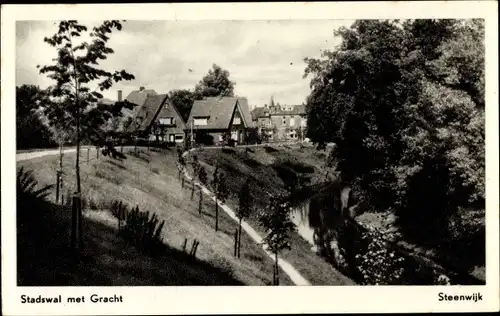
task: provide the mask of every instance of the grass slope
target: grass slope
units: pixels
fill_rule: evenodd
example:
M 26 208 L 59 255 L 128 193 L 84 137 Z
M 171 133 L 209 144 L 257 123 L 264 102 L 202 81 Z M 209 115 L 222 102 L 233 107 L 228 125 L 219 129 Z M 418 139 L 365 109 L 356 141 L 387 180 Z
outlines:
M 44 258 L 41 248 L 22 260 L 26 266 L 29 259 L 39 261 L 31 269 L 32 274 L 39 273 L 45 275 L 32 282 L 44 283 L 50 274 L 60 278 L 58 285 L 94 285 L 97 281 L 100 285 L 219 284 L 228 284 L 267 285 L 272 283 L 272 275 L 273 263 L 260 246 L 252 242 L 249 236 L 243 235 L 242 242 L 241 259 L 233 257 L 234 232 L 237 226 L 224 212 L 220 212 L 219 232 L 214 232 L 214 204 L 206 198 L 202 201 L 203 215 L 198 214 L 198 194 L 191 199 L 190 184 L 186 181 L 184 189 L 178 179 L 174 153 L 169 151 L 158 152 L 142 153 L 136 156 L 128 155 L 125 161 L 112 160 L 106 157 L 81 164 L 82 194 L 87 198 L 86 205 L 85 237 L 87 241 L 86 255 L 82 265 L 86 267 L 69 268 L 62 261 L 52 266 L 44 259 L 53 261 L 50 257 Z M 125 245 L 116 236 L 115 228 L 117 223 L 104 211 L 113 199 L 121 200 L 131 206 L 138 205 L 142 210 L 156 213 L 161 220 L 165 220 L 163 235 L 164 241 L 173 249 L 169 260 L 154 260 Z M 18 166 L 33 170 L 40 185 L 55 183 L 55 173 L 58 163 L 58 156 L 48 156 L 20 162 Z M 50 224 L 61 223 L 61 231 L 67 234 L 56 234 L 57 238 L 52 238 L 48 248 L 59 248 L 67 246 L 67 237 L 69 210 L 56 209 L 50 215 Z M 70 153 L 64 156 L 64 169 L 71 172 L 65 176 L 64 187 L 74 191 L 74 177 L 73 173 L 74 155 Z M 192 262 L 180 252 L 186 237 L 189 248 L 194 238 L 200 242 L 196 256 L 201 262 Z M 280 285 L 291 285 L 289 278 L 281 271 Z M 55 200 L 55 191 L 49 198 Z M 227 271 L 231 272 L 233 278 L 227 276 Z M 33 280 L 31 277 L 24 280 Z
M 302 147 L 296 145 L 292 146 L 285 146 L 278 149 L 273 147 L 259 147 L 248 150 L 243 148 L 209 149 L 202 149 L 195 153 L 207 171 L 210 182 L 217 161 L 226 174 L 228 186 L 232 194 L 227 204 L 237 209 L 237 192 L 249 176 L 252 180 L 250 186 L 250 192 L 257 207 L 264 207 L 266 200 L 264 190 L 271 192 L 276 192 L 285 188 L 281 177 L 286 175 L 286 168 L 282 168 L 283 164 L 299 172 L 302 176 L 303 181 L 314 183 L 318 177 L 325 177 L 321 169 L 323 153 L 315 153 L 311 147 Z M 292 264 L 300 273 L 314 285 L 352 285 L 354 282 L 335 269 L 332 265 L 311 251 L 311 245 L 297 233 L 293 233 L 291 243 L 291 250 L 283 251 L 282 257 Z M 259 225 L 257 217 L 253 216 L 248 221 L 263 237 L 265 233 Z

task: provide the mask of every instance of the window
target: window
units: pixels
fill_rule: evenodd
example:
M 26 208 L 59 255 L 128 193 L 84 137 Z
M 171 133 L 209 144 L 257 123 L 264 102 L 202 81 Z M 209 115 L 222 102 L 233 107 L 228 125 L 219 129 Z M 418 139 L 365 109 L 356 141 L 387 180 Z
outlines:
M 175 121 L 173 117 L 168 117 L 166 118 L 161 118 L 159 119 L 159 123 L 162 125 L 172 125 L 176 122 Z
M 184 138 L 182 134 L 177 134 L 179 135 L 175 135 L 175 140 L 176 142 L 183 141 Z
M 237 125 L 241 124 L 241 120 L 240 117 L 234 117 L 233 121 L 233 125 Z
M 236 131 L 232 131 L 231 134 L 231 138 L 234 140 L 238 140 L 238 132 Z
M 286 125 L 286 118 L 287 117 L 283 116 L 282 123 L 282 125 Z
M 295 125 L 295 120 L 292 116 L 290 119 L 290 124 L 289 124 L 291 127 Z
M 208 123 L 208 118 L 194 118 L 194 125 L 198 126 L 203 125 L 207 125 Z
M 301 122 L 301 126 L 304 127 L 308 126 L 307 125 L 307 120 L 304 118 L 302 118 Z

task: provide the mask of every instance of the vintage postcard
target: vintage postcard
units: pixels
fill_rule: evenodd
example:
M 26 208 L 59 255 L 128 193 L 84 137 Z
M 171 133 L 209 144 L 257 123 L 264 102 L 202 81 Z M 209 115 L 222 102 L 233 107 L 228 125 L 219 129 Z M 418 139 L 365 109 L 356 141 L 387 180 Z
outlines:
M 498 5 L 496 1 L 421 2 L 102 4 L 2 6 L 2 114 L 2 314 L 9 315 L 186 314 L 499 311 L 498 86 Z

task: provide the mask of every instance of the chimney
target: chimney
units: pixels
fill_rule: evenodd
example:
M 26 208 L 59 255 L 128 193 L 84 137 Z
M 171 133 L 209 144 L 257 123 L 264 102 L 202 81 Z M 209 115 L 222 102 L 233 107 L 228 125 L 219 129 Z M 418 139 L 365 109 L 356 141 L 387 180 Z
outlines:
M 118 102 L 122 102 L 122 90 L 118 90 L 118 97 L 117 95 Z
M 141 86 L 139 90 L 140 91 L 144 91 L 145 89 L 145 87 Z

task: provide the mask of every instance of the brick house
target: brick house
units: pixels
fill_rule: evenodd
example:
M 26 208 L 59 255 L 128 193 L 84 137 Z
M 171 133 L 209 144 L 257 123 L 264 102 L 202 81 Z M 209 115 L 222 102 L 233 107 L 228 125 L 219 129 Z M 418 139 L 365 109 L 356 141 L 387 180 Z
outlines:
M 191 138 L 191 129 L 193 132 L 193 138 L 196 143 L 213 144 L 223 144 L 223 134 L 230 134 L 230 138 L 241 144 L 245 142 L 246 129 L 253 126 L 247 99 L 238 97 L 209 97 L 202 100 L 196 100 L 193 105 L 187 122 L 185 131 L 187 137 Z
M 267 134 L 271 140 L 277 141 L 294 140 L 303 140 L 305 132 L 307 126 L 306 113 L 304 104 L 294 105 L 275 105 L 272 98 L 269 106 L 260 107 L 253 110 L 253 117 L 254 121 L 258 127 L 261 134 Z

